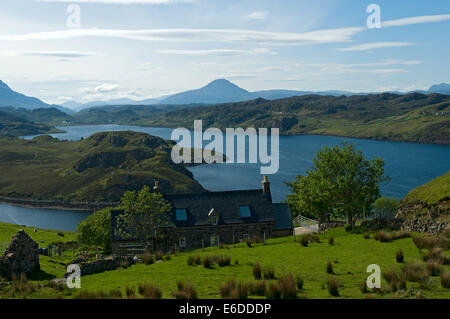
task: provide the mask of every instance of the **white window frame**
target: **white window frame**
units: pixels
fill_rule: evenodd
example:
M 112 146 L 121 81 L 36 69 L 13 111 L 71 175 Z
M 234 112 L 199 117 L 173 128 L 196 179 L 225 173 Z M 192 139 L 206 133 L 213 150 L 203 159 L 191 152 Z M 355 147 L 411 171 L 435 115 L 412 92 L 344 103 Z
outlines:
M 179 247 L 181 248 L 185 248 L 187 243 L 186 239 L 184 236 L 183 238 L 179 238 Z

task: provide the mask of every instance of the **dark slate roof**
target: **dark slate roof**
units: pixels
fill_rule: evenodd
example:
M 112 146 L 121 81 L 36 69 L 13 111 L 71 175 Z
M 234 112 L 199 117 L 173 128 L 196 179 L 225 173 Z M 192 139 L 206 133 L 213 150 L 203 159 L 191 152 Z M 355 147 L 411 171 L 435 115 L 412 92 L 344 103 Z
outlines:
M 291 213 L 288 204 L 273 204 L 274 211 L 275 215 L 275 223 L 274 230 L 282 230 L 293 229 L 293 226 Z
M 172 204 L 171 221 L 176 227 L 183 227 L 204 226 L 209 225 L 208 216 L 212 208 L 219 214 L 219 225 L 268 222 L 275 222 L 275 217 L 274 210 L 270 196 L 265 195 L 262 190 L 244 190 L 238 191 L 208 192 L 189 194 L 173 194 L 163 195 L 168 202 Z M 176 209 L 187 209 L 187 221 L 176 221 Z M 251 216 L 247 218 L 240 218 L 240 206 L 250 206 L 251 212 Z M 111 227 L 115 229 L 117 216 L 121 213 L 119 210 L 113 210 L 111 218 Z M 122 240 L 113 232 L 112 240 Z

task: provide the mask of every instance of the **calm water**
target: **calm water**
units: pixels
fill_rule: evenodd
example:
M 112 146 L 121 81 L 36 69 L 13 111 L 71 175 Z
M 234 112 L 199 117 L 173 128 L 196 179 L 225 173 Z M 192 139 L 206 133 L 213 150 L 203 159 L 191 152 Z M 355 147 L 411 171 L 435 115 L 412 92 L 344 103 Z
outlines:
M 0 204 L 0 221 L 6 222 L 19 225 L 31 226 L 43 229 L 52 229 L 68 231 L 74 231 L 78 223 L 87 217 L 91 213 L 76 211 L 54 210 L 34 208 L 27 208 L 18 206 L 14 206 L 6 204 Z
M 382 157 L 386 162 L 385 170 L 391 181 L 382 186 L 382 193 L 387 196 L 402 198 L 412 189 L 429 181 L 434 178 L 443 174 L 450 170 L 450 146 L 365 140 L 324 136 L 281 136 L 280 141 L 280 168 L 278 173 L 270 177 L 274 202 L 283 201 L 290 190 L 283 182 L 293 180 L 296 175 L 303 174 L 312 167 L 312 161 L 317 151 L 324 146 L 332 146 L 346 142 L 353 144 L 369 158 Z M 215 164 L 198 166 L 190 168 L 195 178 L 207 189 L 212 191 L 250 189 L 259 188 L 261 184 L 260 166 L 256 164 Z M 59 127 L 67 132 L 65 133 L 51 135 L 60 139 L 75 140 L 88 137 L 96 132 L 133 130 L 159 136 L 165 139 L 170 139 L 172 129 L 162 128 L 150 128 L 130 126 L 106 125 L 93 126 Z M 49 214 L 49 218 L 45 217 L 42 222 L 47 229 L 52 221 Z M 27 224 L 17 217 L 18 224 Z M 4 220 L 2 212 L 0 210 L 0 220 Z M 36 215 L 43 213 L 36 211 Z M 73 217 L 67 217 L 68 221 Z

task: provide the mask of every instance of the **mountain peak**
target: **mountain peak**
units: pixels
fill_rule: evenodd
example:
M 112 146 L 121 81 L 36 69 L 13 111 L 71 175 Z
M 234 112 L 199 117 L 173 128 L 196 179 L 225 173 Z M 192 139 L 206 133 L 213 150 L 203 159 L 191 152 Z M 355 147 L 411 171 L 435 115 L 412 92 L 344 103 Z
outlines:
M 204 87 L 207 88 L 225 88 L 229 87 L 233 88 L 237 88 L 241 89 L 240 87 L 226 79 L 216 79 Z
M 1 80 L 0 81 L 0 89 L 6 89 L 10 90 L 9 86 L 7 84 Z

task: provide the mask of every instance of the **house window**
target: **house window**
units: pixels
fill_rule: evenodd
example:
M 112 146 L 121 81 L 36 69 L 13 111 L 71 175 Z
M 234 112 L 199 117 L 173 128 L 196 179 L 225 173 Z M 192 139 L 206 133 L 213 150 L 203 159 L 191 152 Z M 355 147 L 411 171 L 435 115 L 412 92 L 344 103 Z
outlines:
M 212 215 L 211 217 L 210 215 L 210 224 L 213 225 L 217 225 L 218 223 L 218 219 L 216 215 Z
M 181 248 L 185 248 L 186 246 L 186 238 L 180 238 L 179 241 L 179 247 Z
M 251 217 L 251 211 L 250 206 L 240 206 L 240 217 L 242 218 L 246 218 Z
M 176 220 L 179 221 L 187 221 L 187 209 L 176 209 Z
M 219 245 L 219 236 L 211 236 L 211 246 L 214 247 Z

